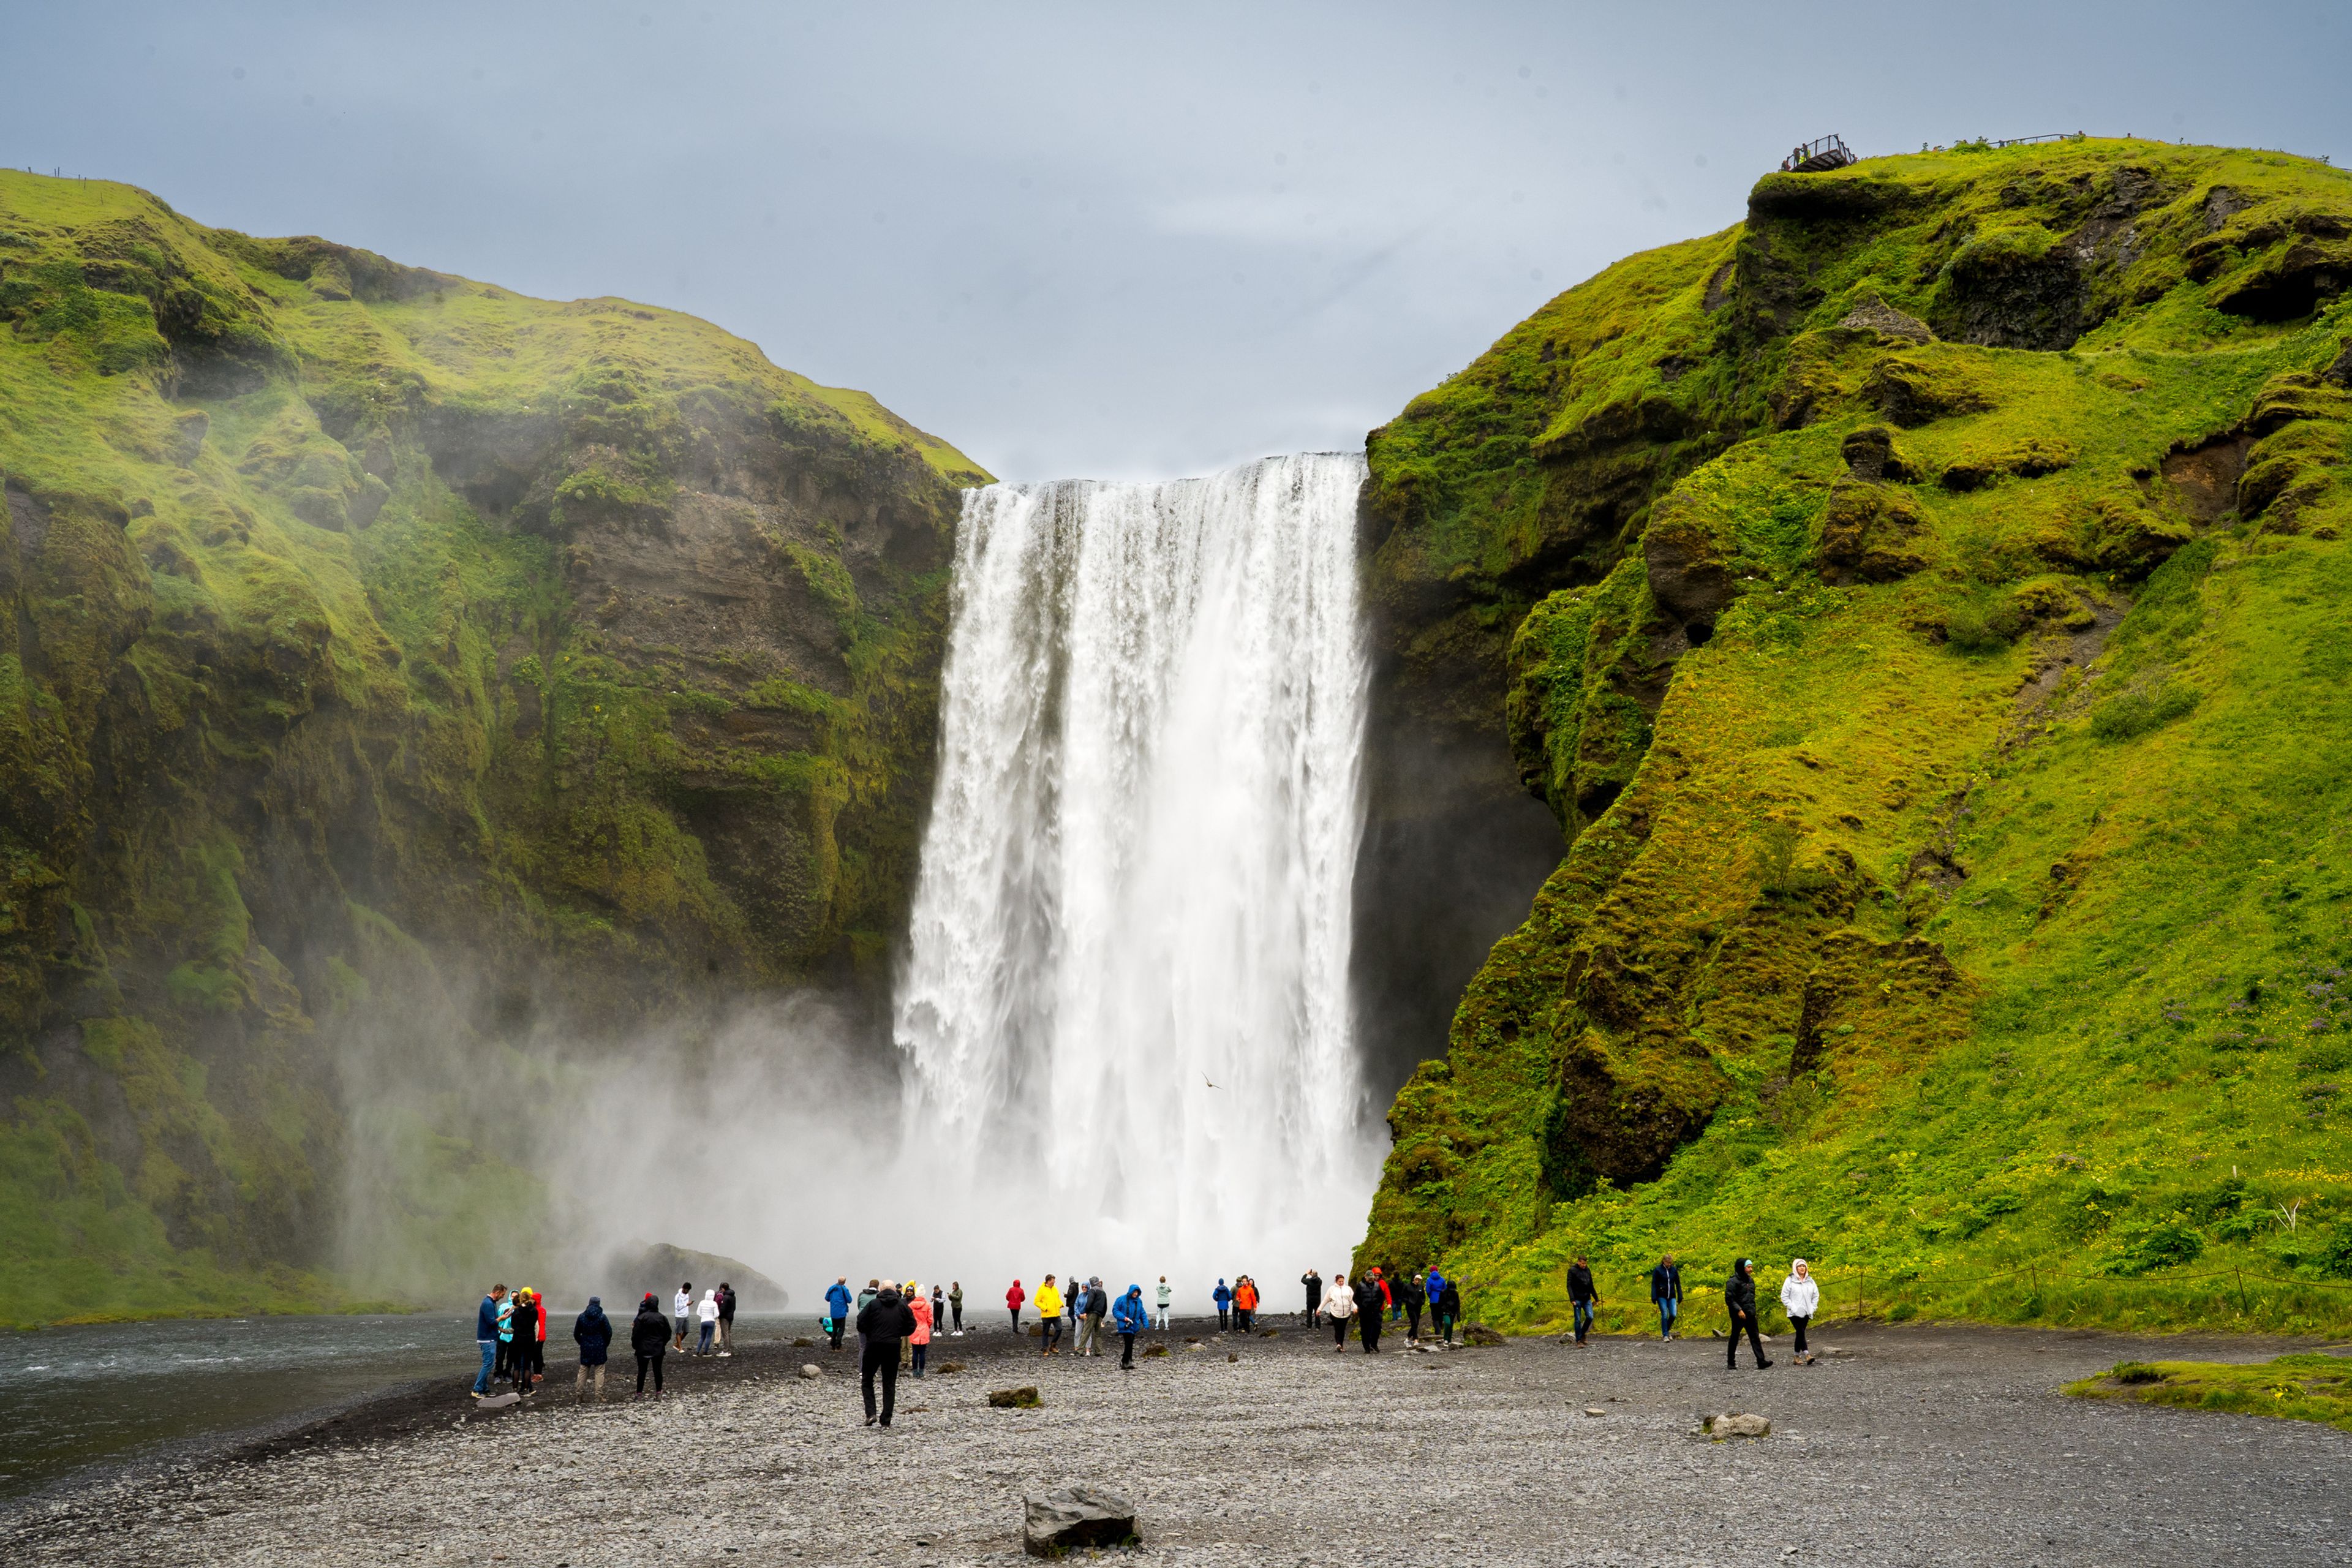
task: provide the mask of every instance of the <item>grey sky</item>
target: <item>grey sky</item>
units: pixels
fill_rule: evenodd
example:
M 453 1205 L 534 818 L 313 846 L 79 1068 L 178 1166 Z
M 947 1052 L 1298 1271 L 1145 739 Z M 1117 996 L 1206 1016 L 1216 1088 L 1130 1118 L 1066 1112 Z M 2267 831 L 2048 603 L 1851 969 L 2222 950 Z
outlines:
M 863 387 L 1007 478 L 1169 476 L 1284 449 L 1345 448 L 1549 296 L 1626 252 L 1735 222 L 1748 185 L 1793 142 L 1835 130 L 1865 154 L 1964 137 L 2085 129 L 2348 155 L 2352 8 L 2340 4 L 1796 5 L 1658 4 L 1046 6 L 685 4 L 4 4 L 8 90 L 0 100 L 0 162 L 132 181 L 200 220 L 266 234 L 314 233 L 545 297 L 619 294 L 706 315 L 819 381 Z

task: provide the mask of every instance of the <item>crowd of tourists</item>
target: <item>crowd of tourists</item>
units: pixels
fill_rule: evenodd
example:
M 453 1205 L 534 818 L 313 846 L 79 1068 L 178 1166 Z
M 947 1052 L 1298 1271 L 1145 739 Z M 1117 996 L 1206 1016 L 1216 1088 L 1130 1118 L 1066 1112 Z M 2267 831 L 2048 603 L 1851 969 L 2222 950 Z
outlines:
M 716 1357 L 731 1357 L 738 1295 L 730 1283 L 705 1289 L 698 1299 L 690 1281 L 681 1282 L 666 1316 L 655 1292 L 645 1292 L 631 1325 L 630 1342 L 636 1363 L 635 1400 L 646 1397 L 649 1372 L 654 1398 L 662 1398 L 665 1358 L 671 1351 Z M 507 1384 L 518 1397 L 536 1394 L 543 1384 L 550 1314 L 543 1294 L 526 1285 L 511 1291 L 502 1283 L 493 1286 L 478 1308 L 477 1340 L 482 1363 L 470 1393 L 476 1401 L 490 1396 L 496 1384 Z M 602 1400 L 614 1327 L 596 1296 L 573 1319 L 572 1335 L 580 1355 L 574 1379 L 575 1398 Z M 688 1338 L 696 1340 L 693 1351 L 687 1351 Z
M 1737 1258 L 1723 1286 L 1727 1322 L 1727 1366 L 1737 1367 L 1739 1344 L 1744 1335 L 1751 1348 L 1753 1363 L 1759 1371 L 1775 1364 L 1764 1353 L 1758 1304 L 1754 1258 Z M 1811 1364 L 1818 1359 L 1808 1344 L 1808 1331 L 1821 1303 L 1820 1287 L 1806 1258 L 1796 1258 L 1782 1280 L 1778 1296 L 1793 1331 L 1792 1354 L 1798 1365 Z M 1668 1253 L 1648 1272 L 1649 1297 L 1658 1315 L 1661 1342 L 1676 1340 L 1684 1297 L 1682 1268 L 1674 1255 Z M 1566 1286 L 1572 1308 L 1575 1345 L 1589 1349 L 1590 1334 L 1601 1304 L 1601 1293 L 1586 1257 L 1578 1254 L 1566 1270 Z
M 890 1426 L 900 1372 L 925 1378 L 934 1337 L 966 1334 L 961 1282 L 929 1286 L 873 1279 L 855 1292 L 842 1275 L 825 1289 L 819 1326 L 835 1352 L 855 1330 L 867 1425 Z M 1344 1352 L 1351 1331 L 1365 1353 L 1378 1353 L 1385 1329 L 1402 1324 L 1407 1347 L 1422 1346 L 1426 1314 L 1431 1344 L 1452 1345 L 1462 1325 L 1462 1287 L 1433 1263 L 1421 1270 L 1335 1269 L 1328 1281 L 1312 1267 L 1301 1276 L 1303 1324 L 1331 1330 L 1334 1353 Z M 1148 1301 L 1141 1283 L 1112 1296 L 1100 1275 L 1045 1273 L 1033 1293 L 1016 1278 L 1003 1297 L 1013 1333 L 1035 1332 L 1040 1358 L 1067 1353 L 1088 1358 L 1103 1354 L 1106 1321 L 1120 1342 L 1120 1368 L 1133 1370 L 1138 1335 L 1169 1328 L 1173 1288 L 1160 1275 Z M 656 1292 L 644 1294 L 629 1328 L 629 1344 L 635 1360 L 635 1399 L 662 1397 L 666 1355 L 731 1356 L 737 1293 L 725 1282 L 700 1294 L 684 1281 L 665 1310 Z M 481 1367 L 471 1394 L 480 1400 L 500 1383 L 527 1396 L 543 1384 L 550 1310 L 540 1291 L 499 1284 L 485 1297 L 477 1313 Z M 1743 1336 L 1759 1370 L 1775 1364 L 1764 1355 L 1753 1258 L 1737 1260 L 1723 1288 L 1727 1319 L 1727 1365 L 1735 1367 Z M 579 1359 L 574 1396 L 602 1400 L 614 1326 L 593 1296 L 572 1323 Z M 1806 1332 L 1820 1305 L 1820 1289 L 1805 1258 L 1796 1258 L 1780 1287 L 1780 1300 L 1794 1331 L 1793 1354 L 1801 1365 L 1813 1361 Z M 1218 1279 L 1211 1293 L 1220 1332 L 1261 1332 L 1264 1295 L 1252 1275 Z M 1576 1346 L 1588 1348 L 1603 1299 L 1587 1258 L 1579 1254 L 1565 1270 Z M 1682 1266 L 1668 1254 L 1647 1275 L 1662 1342 L 1677 1340 L 1684 1300 Z M 1024 1322 L 1024 1309 L 1035 1314 L 1034 1331 Z

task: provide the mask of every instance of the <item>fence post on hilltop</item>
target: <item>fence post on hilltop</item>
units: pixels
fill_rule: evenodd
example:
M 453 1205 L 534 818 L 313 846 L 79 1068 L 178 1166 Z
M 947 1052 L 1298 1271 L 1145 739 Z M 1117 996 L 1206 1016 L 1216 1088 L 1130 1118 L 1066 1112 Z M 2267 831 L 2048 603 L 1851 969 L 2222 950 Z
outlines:
M 2241 1300 L 2242 1317 L 2251 1317 L 2243 1283 L 2242 1266 L 2233 1265 L 2233 1270 L 2235 1274 Z

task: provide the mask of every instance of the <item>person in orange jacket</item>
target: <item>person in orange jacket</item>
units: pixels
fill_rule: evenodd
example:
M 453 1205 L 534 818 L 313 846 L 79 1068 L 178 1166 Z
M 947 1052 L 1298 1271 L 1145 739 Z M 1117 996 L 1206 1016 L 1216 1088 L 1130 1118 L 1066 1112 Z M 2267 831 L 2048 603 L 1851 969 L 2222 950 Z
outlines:
M 1238 1317 L 1238 1329 L 1244 1333 L 1249 1332 L 1253 1326 L 1254 1315 L 1259 1298 L 1254 1281 L 1247 1275 L 1238 1276 L 1234 1294 L 1234 1305 Z

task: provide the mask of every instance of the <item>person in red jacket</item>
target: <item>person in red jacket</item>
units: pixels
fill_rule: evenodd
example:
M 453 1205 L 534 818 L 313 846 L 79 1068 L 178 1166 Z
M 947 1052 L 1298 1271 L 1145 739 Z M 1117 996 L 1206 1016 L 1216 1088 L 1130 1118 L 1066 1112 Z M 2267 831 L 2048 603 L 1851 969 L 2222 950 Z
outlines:
M 1006 1295 L 1006 1301 L 1011 1316 L 1013 1330 L 1016 1334 L 1020 1332 L 1020 1316 L 1022 1309 L 1027 1298 L 1020 1280 L 1015 1279 Z

